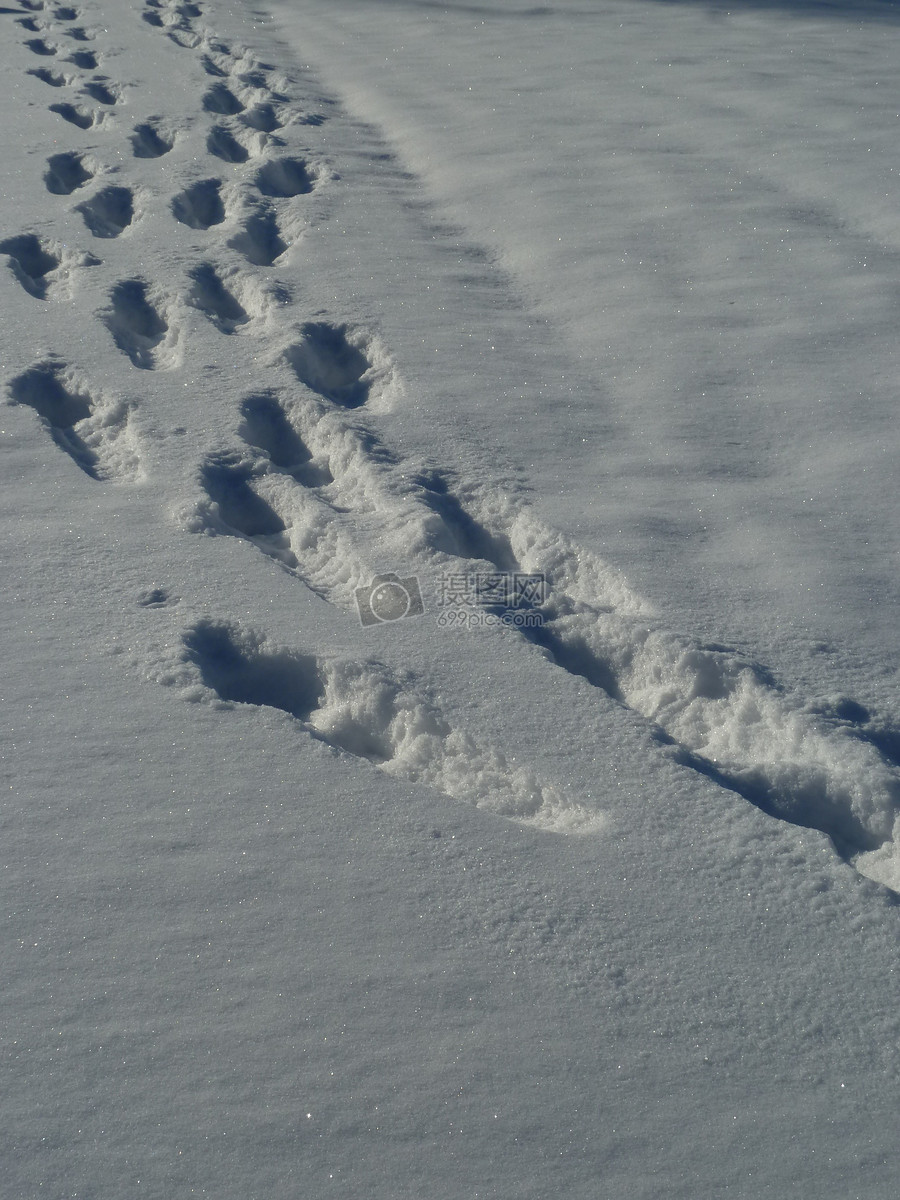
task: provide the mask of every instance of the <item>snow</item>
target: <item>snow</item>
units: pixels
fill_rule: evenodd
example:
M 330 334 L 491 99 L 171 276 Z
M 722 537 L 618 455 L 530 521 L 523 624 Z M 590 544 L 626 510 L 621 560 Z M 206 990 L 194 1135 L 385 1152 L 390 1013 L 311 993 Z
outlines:
M 898 114 L 895 5 L 592 2 L 296 0 L 56 4 L 35 0 L 1 11 L 8 119 L 0 126 L 2 539 L 4 1028 L 0 1155 L 9 1196 L 473 1197 L 890 1196 L 895 1195 L 900 764 L 894 349 Z

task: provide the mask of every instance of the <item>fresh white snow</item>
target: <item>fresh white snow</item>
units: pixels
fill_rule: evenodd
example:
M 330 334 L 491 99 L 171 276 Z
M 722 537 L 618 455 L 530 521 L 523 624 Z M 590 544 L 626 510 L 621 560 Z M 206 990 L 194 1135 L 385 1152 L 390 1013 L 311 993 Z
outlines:
M 7 106 L 0 132 L 2 445 L 4 1006 L 1 1161 L 8 1196 L 448 1197 L 893 1197 L 896 1190 L 900 760 L 894 343 L 900 259 L 895 5 L 765 3 L 362 0 L 131 0 L 123 6 L 32 0 L 0 9 Z

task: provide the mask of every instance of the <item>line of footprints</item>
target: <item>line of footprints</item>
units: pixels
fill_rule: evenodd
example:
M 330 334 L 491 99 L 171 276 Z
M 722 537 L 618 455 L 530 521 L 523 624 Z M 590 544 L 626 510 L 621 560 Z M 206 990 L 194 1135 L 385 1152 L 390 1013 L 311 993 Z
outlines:
M 544 573 L 549 582 L 540 600 L 543 622 L 509 627 L 551 662 L 655 723 L 657 738 L 683 766 L 713 779 L 771 814 L 825 830 L 848 858 L 890 842 L 900 796 L 895 757 L 879 755 L 875 738 L 837 718 L 818 722 L 799 713 L 762 668 L 724 646 L 703 647 L 647 624 L 642 604 L 608 566 L 542 525 L 532 512 L 486 487 L 399 458 L 374 432 L 374 422 L 402 396 L 403 382 L 379 337 L 359 327 L 318 319 L 284 330 L 282 346 L 270 353 L 271 384 L 244 398 L 234 424 L 235 440 L 199 463 L 196 494 L 175 515 L 188 532 L 237 537 L 329 602 L 353 614 L 355 597 L 386 561 L 403 562 L 426 578 L 438 572 Z M 102 317 L 117 348 L 139 370 L 174 370 L 182 361 L 178 306 L 191 305 L 224 336 L 266 335 L 264 345 L 278 344 L 279 321 L 290 314 L 290 293 L 253 272 L 277 264 L 304 226 L 303 198 L 334 181 L 323 166 L 285 149 L 288 126 L 319 124 L 325 116 L 305 111 L 273 69 L 198 29 L 202 6 L 173 0 L 146 0 L 141 21 L 195 56 L 205 79 L 196 105 L 209 162 L 229 164 L 230 182 L 215 174 L 191 181 L 169 200 L 170 217 L 186 229 L 212 234 L 213 248 L 189 270 L 182 294 L 173 296 L 143 276 L 114 282 Z M 375 763 L 381 770 L 515 819 L 554 829 L 596 830 L 604 819 L 453 725 L 415 686 L 378 663 L 349 663 L 282 648 L 233 622 L 204 620 L 187 629 L 174 659 L 164 657 L 152 674 L 192 698 L 279 709 L 317 740 Z M 131 482 L 143 474 L 133 401 L 94 390 L 71 367 L 49 355 L 9 382 L 10 400 L 33 409 L 59 447 L 92 479 Z M 27 50 L 44 61 L 29 72 L 53 89 L 75 89 L 75 102 L 49 105 L 63 120 L 83 129 L 114 130 L 124 88 L 98 71 L 102 57 L 74 8 L 27 0 L 32 15 L 20 18 Z M 139 190 L 109 181 L 97 157 L 70 149 L 49 156 L 43 176 L 47 192 L 73 201 L 95 243 L 139 233 L 143 201 Z M 100 257 L 29 231 L 0 242 L 0 250 L 25 293 L 41 304 L 70 296 L 79 271 L 100 266 Z M 128 133 L 134 159 L 161 159 L 194 132 L 148 117 Z M 783 729 L 802 726 L 807 764 L 799 774 L 773 752 Z M 217 243 L 247 263 L 247 270 L 224 266 L 214 251 Z M 152 589 L 140 601 L 149 610 L 169 604 L 165 589 Z M 752 708 L 760 717 L 751 729 L 742 716 Z
M 481 558 L 494 540 L 468 516 L 438 473 L 422 477 L 403 501 L 391 486 L 398 463 L 370 432 L 353 423 L 353 410 L 379 411 L 401 387 L 393 362 L 377 337 L 346 325 L 311 320 L 289 339 L 273 364 L 287 366 L 299 385 L 289 395 L 277 386 L 245 398 L 238 413 L 240 446 L 207 456 L 198 473 L 199 497 L 186 516 L 187 529 L 242 538 L 329 601 L 346 606 L 376 568 L 359 550 L 359 526 L 369 510 L 380 531 L 391 513 L 398 534 L 418 525 L 421 543 L 438 557 Z M 540 825 L 592 828 L 598 819 L 493 749 L 452 727 L 436 706 L 380 665 L 348 663 L 272 647 L 255 633 L 225 622 L 203 621 L 186 631 L 178 661 L 162 666 L 156 676 L 168 684 L 196 685 L 197 675 L 220 702 L 266 705 L 287 713 L 315 738 L 404 779 L 425 783 L 449 796 Z M 295 226 L 286 206 L 328 182 L 324 170 L 302 157 L 282 153 L 277 131 L 287 124 L 321 124 L 325 116 L 305 111 L 269 81 L 272 70 L 195 29 L 200 5 L 147 0 L 142 20 L 197 54 L 209 82 L 199 101 L 208 122 L 204 141 L 209 158 L 246 169 L 242 185 L 213 176 L 192 182 L 170 200 L 171 217 L 190 229 L 213 232 L 227 221 L 238 229 L 226 244 L 252 266 L 269 267 L 288 249 Z M 49 355 L 9 383 L 11 401 L 34 409 L 57 446 L 93 480 L 134 481 L 142 472 L 133 402 L 98 392 L 64 362 Z M 22 19 L 29 50 L 49 62 L 30 71 L 51 88 L 77 88 L 79 103 L 52 104 L 52 111 L 79 128 L 116 128 L 108 113 L 84 104 L 84 97 L 113 108 L 124 93 L 117 83 L 96 73 L 86 81 L 69 67 L 96 72 L 102 57 L 95 49 L 67 53 L 59 23 L 76 20 L 78 12 L 31 1 L 34 16 Z M 170 370 L 182 361 L 173 300 L 145 277 L 115 282 L 102 318 L 119 350 L 140 370 Z M 48 193 L 77 200 L 74 207 L 95 240 L 115 239 L 140 225 L 141 197 L 128 185 L 104 183 L 103 164 L 92 154 L 71 150 L 50 155 L 43 176 Z M 211 254 L 191 269 L 181 301 L 197 308 L 224 335 L 248 334 L 287 298 L 250 274 L 224 270 Z M 14 277 L 31 297 L 42 302 L 69 297 L 79 269 L 102 265 L 99 256 L 32 233 L 24 233 L 0 243 Z M 135 125 L 128 136 L 134 158 L 162 158 L 172 151 L 183 132 L 155 118 Z M 147 609 L 166 607 L 168 594 L 157 587 L 140 600 Z M 91 34 L 80 28 L 76 40 L 91 41 Z M 366 480 L 366 498 L 357 495 L 360 479 Z

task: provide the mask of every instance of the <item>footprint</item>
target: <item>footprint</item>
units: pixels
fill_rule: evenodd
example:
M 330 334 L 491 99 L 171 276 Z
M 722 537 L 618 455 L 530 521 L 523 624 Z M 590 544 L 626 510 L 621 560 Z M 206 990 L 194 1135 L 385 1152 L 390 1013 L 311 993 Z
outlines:
M 372 386 L 372 364 L 366 356 L 367 340 L 360 332 L 351 330 L 347 325 L 335 326 L 321 322 L 305 324 L 301 330 L 301 340 L 286 350 L 285 357 L 301 383 L 326 399 L 349 409 L 356 409 L 366 404 L 370 397 Z
M 82 106 L 77 106 L 67 103 L 49 105 L 50 111 L 58 114 L 65 120 L 82 129 L 87 129 L 99 124 L 102 119 L 97 113 Z
M 85 474 L 96 480 L 134 480 L 142 474 L 138 442 L 133 430 L 131 407 L 124 402 L 93 397 L 83 386 L 76 383 L 63 364 L 53 360 L 48 360 L 33 367 L 10 382 L 9 390 L 13 403 L 31 406 L 48 429 L 55 444 L 69 456 Z
M 45 40 L 41 38 L 36 38 L 27 40 L 25 44 L 33 53 L 42 56 L 52 56 L 58 54 L 58 49 L 50 44 Z
M 229 116 L 243 112 L 244 105 L 225 84 L 220 82 L 212 85 L 205 94 L 202 101 L 203 107 L 206 111 L 220 115 Z
M 174 136 L 163 132 L 158 125 L 151 122 L 147 122 L 136 126 L 131 136 L 131 140 L 134 156 L 140 158 L 154 158 L 163 156 L 172 150 L 175 140 Z
M 288 198 L 310 193 L 315 186 L 316 176 L 303 160 L 286 158 L 273 160 L 263 166 L 257 173 L 255 180 L 256 187 L 262 195 L 274 198 Z
M 250 482 L 254 475 L 253 467 L 236 455 L 224 454 L 210 457 L 201 468 L 201 483 L 213 507 L 210 515 L 220 531 L 246 540 L 290 570 L 296 570 L 298 562 L 291 549 L 285 523 L 274 509 L 251 488 Z
M 278 118 L 272 105 L 267 103 L 259 103 L 242 113 L 241 120 L 250 127 L 260 132 L 271 133 L 281 128 L 283 123 Z
M 74 20 L 80 15 L 76 8 L 67 6 L 63 6 L 53 9 L 53 15 L 55 19 L 66 22 Z
M 508 537 L 491 533 L 467 511 L 460 499 L 455 495 L 446 479 L 437 470 L 415 477 L 416 497 L 441 520 L 440 529 L 446 536 L 434 547 L 456 557 L 487 562 L 499 573 L 519 571 Z
M 247 313 L 238 301 L 228 290 L 212 265 L 204 262 L 191 271 L 192 287 L 188 297 L 188 302 L 203 312 L 214 325 L 222 332 L 228 334 L 234 333 L 240 326 L 247 324 L 250 319 Z
M 201 58 L 201 65 L 206 74 L 212 77 L 221 78 L 227 77 L 227 71 L 218 66 L 209 55 L 204 54 Z
M 159 28 L 163 26 L 163 20 L 160 14 L 152 10 L 147 12 L 142 13 L 142 18 L 144 22 L 154 27 Z
M 69 55 L 66 60 L 67 61 L 82 69 L 89 70 L 96 70 L 99 64 L 98 56 L 95 52 L 87 50 L 78 50 Z
M 187 632 L 183 639 L 187 660 L 198 668 L 202 682 L 222 700 L 250 705 L 274 707 L 301 721 L 306 721 L 319 706 L 325 694 L 324 683 L 314 656 L 293 653 L 267 651 L 259 641 L 242 634 L 234 627 L 203 620 Z
M 167 35 L 172 42 L 180 47 L 192 50 L 197 48 L 201 44 L 203 40 L 200 35 L 189 31 L 185 26 L 184 30 L 177 27 L 175 30 L 169 31 Z
M 39 33 L 42 27 L 35 18 L 26 17 L 26 18 L 17 19 L 15 23 L 28 32 L 35 33 Z
M 253 213 L 245 219 L 243 229 L 229 241 L 228 245 L 239 252 L 252 264 L 258 266 L 271 266 L 288 248 L 288 243 L 283 240 L 276 215 L 265 206 Z
M 47 68 L 32 68 L 27 71 L 27 74 L 34 76 L 49 85 L 55 87 L 60 87 L 66 84 L 66 78 L 62 75 Z
M 39 238 L 31 233 L 7 239 L 0 243 L 0 252 L 9 256 L 11 269 L 27 292 L 38 299 L 46 299 L 48 285 L 47 276 L 56 270 L 61 264 L 61 259 L 55 254 L 50 252 Z
M 80 27 L 75 27 L 64 30 L 64 35 L 74 40 L 83 42 L 93 40 L 93 37 L 84 29 Z
M 170 593 L 165 588 L 155 587 L 146 590 L 140 593 L 137 598 L 137 603 L 140 607 L 152 609 L 159 609 L 168 606 L 174 602 Z
M 225 211 L 220 192 L 222 184 L 219 179 L 207 179 L 193 185 L 173 199 L 171 207 L 173 214 L 179 222 L 191 228 L 204 230 L 213 225 L 221 223 L 225 218 Z
M 55 195 L 68 195 L 84 185 L 94 177 L 94 172 L 86 167 L 84 156 L 75 152 L 64 152 L 52 156 L 48 159 L 44 179 L 47 190 Z
M 147 284 L 138 278 L 117 283 L 110 295 L 111 306 L 104 319 L 118 348 L 129 357 L 137 368 L 151 370 L 166 364 L 157 351 L 171 332 L 167 321 L 147 297 Z
M 95 237 L 109 239 L 118 237 L 135 219 L 134 195 L 129 188 L 117 186 L 109 186 L 88 200 L 76 206 L 76 210 L 81 213 L 88 228 Z
M 235 164 L 246 162 L 249 156 L 248 150 L 236 140 L 230 132 L 222 126 L 214 126 L 208 135 L 206 144 L 208 152 L 228 163 Z
M 297 728 L 337 750 L 364 760 L 393 777 L 430 787 L 453 800 L 482 808 L 507 818 L 549 829 L 588 832 L 603 827 L 602 815 L 566 801 L 555 789 L 541 784 L 529 769 L 511 765 L 500 750 L 482 746 L 465 731 L 453 728 L 437 707 L 379 664 L 328 660 L 273 645 L 260 635 L 224 621 L 202 620 L 184 633 L 179 668 L 162 676 L 163 682 L 172 683 L 181 675 L 189 695 L 191 674 L 195 671 L 204 687 L 222 702 L 281 711 L 297 723 Z
M 281 403 L 271 393 L 261 393 L 246 398 L 242 403 L 240 409 L 243 420 L 238 432 L 247 445 L 262 452 L 278 470 L 291 476 L 304 486 L 314 488 L 333 483 L 333 477 L 329 469 L 313 462 L 311 453 L 291 423 Z
M 117 104 L 121 98 L 121 89 L 109 86 L 108 82 L 100 78 L 86 83 L 82 90 L 99 103 L 111 106 Z

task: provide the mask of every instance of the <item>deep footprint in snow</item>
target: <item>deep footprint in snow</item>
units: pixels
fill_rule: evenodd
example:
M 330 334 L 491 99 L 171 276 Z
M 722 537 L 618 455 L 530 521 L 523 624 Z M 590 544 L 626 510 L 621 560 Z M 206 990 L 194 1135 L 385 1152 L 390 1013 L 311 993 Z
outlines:
M 48 285 L 47 276 L 61 265 L 61 260 L 58 255 L 50 251 L 36 235 L 28 234 L 0 241 L 0 253 L 8 255 L 10 259 L 10 265 L 16 277 L 28 293 L 39 299 L 46 299 Z
M 118 348 L 129 357 L 137 368 L 151 370 L 162 364 L 158 361 L 157 351 L 170 331 L 168 324 L 162 315 L 147 297 L 147 285 L 143 280 L 133 279 L 117 283 L 110 296 L 111 306 L 104 319 Z
M 313 463 L 311 453 L 291 423 L 284 408 L 275 396 L 269 393 L 261 393 L 246 398 L 239 407 L 243 420 L 238 432 L 247 445 L 264 453 L 275 468 L 307 487 L 320 487 L 334 482 L 329 468 Z
M 94 51 L 86 50 L 77 50 L 68 56 L 66 60 L 71 63 L 82 69 L 89 70 L 96 70 L 99 64 L 98 56 Z
M 34 76 L 50 86 L 57 88 L 66 85 L 66 79 L 62 74 L 52 71 L 47 68 L 35 68 L 27 70 L 27 74 Z
M 207 151 L 225 162 L 232 164 L 239 164 L 247 161 L 249 157 L 249 152 L 224 126 L 214 126 L 207 137 Z
M 230 334 L 249 322 L 249 315 L 236 298 L 227 288 L 211 263 L 202 263 L 190 272 L 192 286 L 188 296 L 189 303 L 204 313 L 211 322 L 223 333 Z
M 68 455 L 85 474 L 95 480 L 130 481 L 142 475 L 138 440 L 133 432 L 131 406 L 121 400 L 91 395 L 85 387 L 75 382 L 63 364 L 55 360 L 49 360 L 38 364 L 9 382 L 9 392 L 13 403 L 29 406 L 37 413 L 58 448 Z
M 49 105 L 51 111 L 55 113 L 68 122 L 84 130 L 93 127 L 99 123 L 101 119 L 99 114 L 82 106 L 78 106 L 67 103 Z
M 221 195 L 221 181 L 216 179 L 208 179 L 192 185 L 173 199 L 171 207 L 173 214 L 179 222 L 191 228 L 204 230 L 225 220 L 225 210 Z
M 363 340 L 345 325 L 335 326 L 322 322 L 304 324 L 301 330 L 301 340 L 285 351 L 285 357 L 300 381 L 312 390 L 330 401 L 349 409 L 361 408 L 369 399 L 372 384 L 365 377 L 372 365 L 359 342 Z
M 319 659 L 315 656 L 272 645 L 258 635 L 229 623 L 206 619 L 184 632 L 179 670 L 161 676 L 166 683 L 174 682 L 185 668 L 197 673 L 204 687 L 222 702 L 281 711 L 297 722 L 303 731 L 331 747 L 364 760 L 395 778 L 429 787 L 456 801 L 486 809 L 504 817 L 550 829 L 594 831 L 603 824 L 603 816 L 566 802 L 555 790 L 542 785 L 529 769 L 511 765 L 500 751 L 479 745 L 469 734 L 453 728 L 435 705 L 392 676 L 382 665 Z
M 116 105 L 121 100 L 121 89 L 103 79 L 96 79 L 87 82 L 83 87 L 84 92 L 97 102 L 110 106 Z
M 135 219 L 134 196 L 129 188 L 117 186 L 111 186 L 104 189 L 88 200 L 75 207 L 81 213 L 88 228 L 95 237 L 107 239 L 117 238 Z
M 130 139 L 134 156 L 140 158 L 158 158 L 170 152 L 175 144 L 175 136 L 164 132 L 155 122 L 151 121 L 136 125 Z
M 262 208 L 253 213 L 245 219 L 242 231 L 234 236 L 229 242 L 229 246 L 243 255 L 247 261 L 256 266 L 271 266 L 288 248 L 288 243 L 283 239 L 278 221 L 274 213 L 267 208 Z
M 26 47 L 38 56 L 53 56 L 58 53 L 58 49 L 41 38 L 34 38 L 25 42 Z
M 14 403 L 30 406 L 42 419 L 57 446 L 73 459 L 80 469 L 94 479 L 99 478 L 97 453 L 86 444 L 74 427 L 89 419 L 93 412 L 93 404 L 90 396 L 66 387 L 60 377 L 63 373 L 62 364 L 44 363 L 29 370 L 10 382 L 9 391 Z
M 44 175 L 44 181 L 48 191 L 57 195 L 68 195 L 91 180 L 94 174 L 85 164 L 84 156 L 74 152 L 63 152 L 50 157 L 47 162 L 47 169 Z
M 201 484 L 213 506 L 212 515 L 218 523 L 220 532 L 246 540 L 291 571 L 297 570 L 298 562 L 291 549 L 286 525 L 277 512 L 252 489 L 251 484 L 254 474 L 252 466 L 236 455 L 224 454 L 211 456 L 201 468 Z
M 208 112 L 224 116 L 232 116 L 244 111 L 244 105 L 224 83 L 216 83 L 211 86 L 205 94 L 202 101 L 203 108 Z
M 229 626 L 212 622 L 201 622 L 186 633 L 183 640 L 189 661 L 197 666 L 203 683 L 222 700 L 244 704 L 276 708 L 301 721 L 306 721 L 319 706 L 324 696 L 324 685 L 315 657 L 288 652 L 268 653 L 244 639 Z
M 259 132 L 266 133 L 272 133 L 276 130 L 282 128 L 282 122 L 277 115 L 272 105 L 268 103 L 259 103 L 254 105 L 242 114 L 241 121 L 249 127 Z
M 256 187 L 263 196 L 274 198 L 292 198 L 296 196 L 308 194 L 315 188 L 316 176 L 303 159 L 282 158 L 272 160 L 260 168 L 255 178 Z

